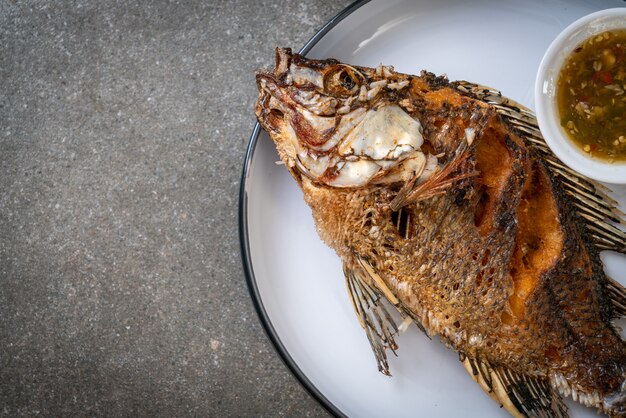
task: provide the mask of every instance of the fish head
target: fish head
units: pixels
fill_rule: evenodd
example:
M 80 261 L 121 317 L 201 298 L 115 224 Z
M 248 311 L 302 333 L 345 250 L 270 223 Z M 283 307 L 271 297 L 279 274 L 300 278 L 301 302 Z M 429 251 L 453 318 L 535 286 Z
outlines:
M 410 77 L 396 72 L 390 67 L 365 68 L 343 64 L 334 59 L 318 60 L 307 59 L 286 49 L 277 48 L 276 53 L 276 64 L 273 72 L 258 72 L 256 77 L 259 93 L 256 110 L 258 120 L 274 141 L 281 159 L 296 177 L 301 175 L 333 187 L 361 187 L 372 184 L 407 180 L 426 168 L 428 160 L 421 150 L 423 142 L 422 127 L 418 119 L 410 115 L 401 104 L 411 83 Z

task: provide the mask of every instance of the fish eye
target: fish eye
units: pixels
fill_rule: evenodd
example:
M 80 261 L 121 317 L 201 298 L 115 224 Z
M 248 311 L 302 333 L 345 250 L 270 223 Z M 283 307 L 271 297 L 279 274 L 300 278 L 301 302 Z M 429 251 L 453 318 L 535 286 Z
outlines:
M 363 76 L 350 66 L 345 66 L 337 66 L 326 74 L 324 80 L 324 85 L 325 89 L 328 93 L 340 96 L 348 96 L 356 93 L 360 85 Z
M 347 90 L 351 90 L 355 87 L 356 83 L 356 82 L 352 76 L 346 72 L 344 72 L 341 77 L 341 86 L 345 88 Z

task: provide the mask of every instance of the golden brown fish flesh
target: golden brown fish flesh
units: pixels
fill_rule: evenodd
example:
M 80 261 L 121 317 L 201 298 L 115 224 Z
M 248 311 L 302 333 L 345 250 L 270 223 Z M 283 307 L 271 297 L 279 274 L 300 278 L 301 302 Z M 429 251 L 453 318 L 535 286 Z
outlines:
M 452 83 L 423 71 L 419 77 L 397 73 L 390 67 L 365 68 L 343 64 L 335 60 L 309 60 L 286 49 L 277 49 L 276 67 L 272 73 L 257 73 L 259 96 L 255 111 L 259 121 L 274 141 L 281 159 L 301 188 L 315 220 L 320 237 L 342 258 L 347 286 L 358 317 L 369 338 L 380 370 L 389 375 L 386 352 L 397 348 L 393 335 L 412 321 L 429 335 L 438 335 L 445 344 L 457 351 L 468 373 L 493 398 L 515 416 L 564 417 L 568 413 L 560 395 L 571 397 L 612 416 L 626 415 L 626 346 L 611 322 L 626 313 L 625 289 L 604 274 L 598 251 L 605 249 L 626 253 L 626 235 L 612 224 L 623 219 L 598 186 L 561 165 L 545 146 L 531 113 L 492 90 L 463 82 Z M 380 300 L 387 299 L 406 319 L 398 328 Z

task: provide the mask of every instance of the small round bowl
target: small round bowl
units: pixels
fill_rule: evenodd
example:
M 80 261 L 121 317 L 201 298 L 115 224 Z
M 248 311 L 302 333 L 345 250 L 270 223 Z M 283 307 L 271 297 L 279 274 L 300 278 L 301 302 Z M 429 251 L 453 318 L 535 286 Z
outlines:
M 618 29 L 626 29 L 626 8 L 613 8 L 590 14 L 579 19 L 564 29 L 549 46 L 540 64 L 535 84 L 535 106 L 539 126 L 546 142 L 558 158 L 571 168 L 588 177 L 599 181 L 616 184 L 626 184 L 626 163 L 622 162 L 609 163 L 591 157 L 581 150 L 574 143 L 560 125 L 560 119 L 556 101 L 556 89 L 558 77 L 565 60 L 577 46 L 590 37 L 601 32 Z

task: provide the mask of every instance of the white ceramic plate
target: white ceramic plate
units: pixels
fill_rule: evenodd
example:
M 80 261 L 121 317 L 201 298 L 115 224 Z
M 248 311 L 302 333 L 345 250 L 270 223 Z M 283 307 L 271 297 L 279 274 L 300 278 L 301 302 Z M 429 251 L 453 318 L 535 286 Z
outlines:
M 398 338 L 399 356 L 390 358 L 391 379 L 379 373 L 368 342 L 358 323 L 349 301 L 339 259 L 317 236 L 310 213 L 297 186 L 283 167 L 274 164 L 278 159 L 271 140 L 257 126 L 252 136 L 242 178 L 240 205 L 240 230 L 243 260 L 253 300 L 270 338 L 287 364 L 309 391 L 333 413 L 355 417 L 508 417 L 467 375 L 454 352 L 443 347 L 437 339 L 431 341 L 413 326 Z M 375 66 L 382 62 L 403 72 L 418 73 L 422 69 L 498 88 L 506 95 L 532 108 L 534 78 L 543 53 L 554 37 L 572 21 L 595 10 L 623 5 L 623 1 L 577 1 L 571 0 L 493 1 L 403 1 L 396 0 L 354 3 L 307 44 L 308 56 L 314 58 L 333 57 L 353 64 Z M 626 285 L 626 258 L 616 254 L 603 254 L 607 272 Z M 595 417 L 596 413 L 568 400 L 572 417 Z M 620 185 L 615 195 L 626 208 L 626 188 Z

